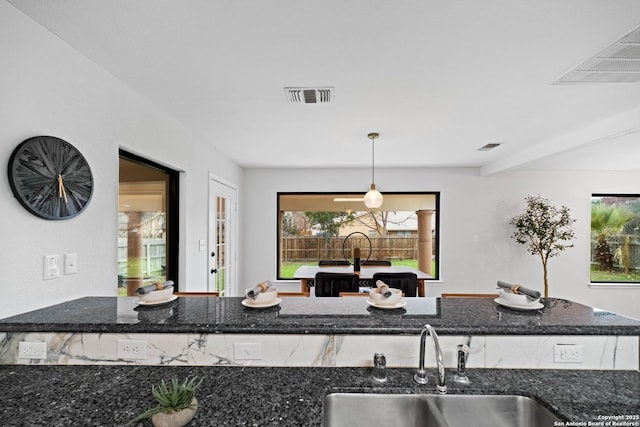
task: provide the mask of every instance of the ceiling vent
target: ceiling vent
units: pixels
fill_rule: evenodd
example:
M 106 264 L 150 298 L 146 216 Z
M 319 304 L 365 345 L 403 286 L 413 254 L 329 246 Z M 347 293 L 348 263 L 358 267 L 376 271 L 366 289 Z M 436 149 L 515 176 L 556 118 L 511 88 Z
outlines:
M 305 88 L 285 87 L 285 93 L 290 104 L 327 104 L 333 102 L 334 91 L 334 87 L 310 88 Z
M 501 145 L 501 143 L 489 143 L 479 148 L 478 147 L 478 151 L 489 151 Z
M 579 84 L 602 83 L 635 83 L 640 81 L 640 27 L 638 27 L 593 57 L 587 60 L 555 81 L 554 84 Z

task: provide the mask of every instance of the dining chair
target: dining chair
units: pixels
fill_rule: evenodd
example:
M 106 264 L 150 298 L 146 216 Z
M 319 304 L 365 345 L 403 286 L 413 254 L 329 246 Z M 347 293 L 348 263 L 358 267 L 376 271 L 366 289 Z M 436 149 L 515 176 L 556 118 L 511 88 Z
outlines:
M 366 260 L 362 262 L 362 265 L 375 266 L 389 266 L 389 268 L 392 264 L 390 260 Z
M 338 297 L 340 292 L 359 292 L 359 276 L 355 274 L 343 273 L 318 272 L 315 276 L 315 297 Z
M 323 259 L 325 260 L 320 260 L 318 263 L 319 266 L 348 266 L 350 265 L 349 261 L 345 260 L 337 259 Z
M 375 288 L 377 280 L 381 280 L 390 287 L 394 288 L 401 289 L 407 297 L 416 297 L 418 283 L 416 273 L 402 272 L 393 273 L 379 272 L 373 275 L 371 283 Z
M 497 294 L 491 294 L 469 293 L 442 293 L 441 298 L 493 298 L 497 298 L 500 296 Z

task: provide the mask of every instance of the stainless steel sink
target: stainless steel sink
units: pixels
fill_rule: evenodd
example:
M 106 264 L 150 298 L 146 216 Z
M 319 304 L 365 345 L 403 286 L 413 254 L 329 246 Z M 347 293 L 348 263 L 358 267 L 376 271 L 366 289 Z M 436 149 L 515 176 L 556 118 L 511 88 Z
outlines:
M 426 427 L 457 427 L 461 426 L 488 427 L 527 427 L 550 426 L 561 419 L 537 401 L 528 397 L 513 395 L 439 395 L 405 394 L 333 393 L 325 396 L 324 403 L 323 426 L 328 427 L 373 427 L 378 426 L 409 427 L 417 426 Z

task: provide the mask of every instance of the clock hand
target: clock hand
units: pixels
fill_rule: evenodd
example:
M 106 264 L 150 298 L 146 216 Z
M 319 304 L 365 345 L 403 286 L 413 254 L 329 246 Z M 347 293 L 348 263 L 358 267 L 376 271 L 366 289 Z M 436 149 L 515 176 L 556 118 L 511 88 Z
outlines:
M 59 194 L 59 198 L 64 198 L 65 203 L 68 203 L 66 192 L 64 187 L 63 180 L 61 174 L 59 174 L 57 180 L 58 180 Z

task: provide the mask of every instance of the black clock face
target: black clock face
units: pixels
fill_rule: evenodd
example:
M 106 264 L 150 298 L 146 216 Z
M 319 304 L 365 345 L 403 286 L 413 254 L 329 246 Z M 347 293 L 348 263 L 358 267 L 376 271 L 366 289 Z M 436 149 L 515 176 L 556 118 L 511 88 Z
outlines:
M 84 210 L 91 199 L 93 188 L 93 179 L 91 170 L 85 158 L 74 146 L 59 138 L 48 136 L 38 136 L 26 140 L 17 146 L 10 157 L 8 172 L 10 184 L 14 195 L 25 208 L 36 216 L 46 219 L 57 220 L 72 218 Z

